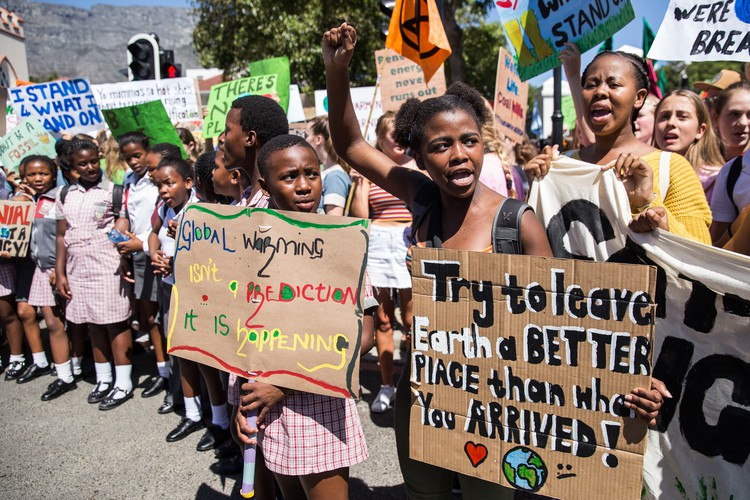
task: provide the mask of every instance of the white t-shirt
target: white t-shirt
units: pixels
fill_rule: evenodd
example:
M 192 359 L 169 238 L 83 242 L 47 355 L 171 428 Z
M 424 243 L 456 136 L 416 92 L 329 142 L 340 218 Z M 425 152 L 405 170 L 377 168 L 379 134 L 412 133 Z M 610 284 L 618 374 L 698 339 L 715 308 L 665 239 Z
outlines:
M 734 187 L 733 194 L 734 205 L 727 194 L 727 182 L 730 169 L 734 159 L 731 160 L 722 167 L 716 178 L 711 203 L 710 204 L 714 221 L 726 223 L 731 223 L 737 218 L 738 214 L 734 204 L 741 210 L 750 203 L 750 155 L 744 155 L 742 162 L 742 169 L 739 177 Z

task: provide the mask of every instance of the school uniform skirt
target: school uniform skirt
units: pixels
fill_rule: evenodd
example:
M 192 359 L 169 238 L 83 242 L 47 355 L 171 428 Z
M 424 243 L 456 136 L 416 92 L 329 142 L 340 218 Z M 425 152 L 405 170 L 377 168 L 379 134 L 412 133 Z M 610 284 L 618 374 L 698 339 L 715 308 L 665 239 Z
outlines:
M 302 392 L 293 392 L 269 410 L 266 428 L 258 434 L 259 442 L 267 467 L 274 473 L 294 476 L 316 474 L 354 465 L 368 459 L 368 454 L 364 434 L 354 400 L 331 397 Z
M 138 252 L 132 256 L 134 283 L 134 296 L 136 300 L 141 300 L 153 302 L 157 302 L 159 283 L 156 278 L 150 257 L 144 252 Z
M 370 230 L 370 237 L 368 251 L 367 269 L 373 288 L 387 288 L 404 289 L 411 288 L 411 277 L 406 267 L 405 261 L 407 249 L 404 236 L 404 232 L 409 226 L 389 226 L 373 224 Z
M 90 323 L 100 325 L 113 324 L 128 320 L 131 314 L 131 301 L 132 287 L 119 275 L 120 256 L 104 235 L 103 240 L 90 242 L 69 247 L 67 253 L 67 276 L 72 297 L 66 307 L 66 320 L 76 324 Z
M 54 273 L 54 269 L 43 270 L 36 266 L 33 276 L 28 301 L 31 306 L 40 307 L 46 306 L 53 307 L 57 305 L 56 299 L 52 285 L 50 283 L 50 276 Z

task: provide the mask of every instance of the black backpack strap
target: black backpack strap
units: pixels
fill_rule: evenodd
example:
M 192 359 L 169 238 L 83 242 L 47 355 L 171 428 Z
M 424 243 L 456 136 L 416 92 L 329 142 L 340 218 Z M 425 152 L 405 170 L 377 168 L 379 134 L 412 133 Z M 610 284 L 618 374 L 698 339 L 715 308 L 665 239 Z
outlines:
M 740 211 L 733 198 L 733 192 L 742 170 L 742 165 L 743 155 L 739 156 L 732 162 L 727 179 L 726 190 L 728 196 L 738 215 L 739 215 Z
M 524 213 L 528 210 L 533 210 L 529 205 L 514 198 L 506 197 L 500 205 L 496 213 L 493 225 L 493 235 L 492 239 L 493 253 L 516 254 L 522 254 L 521 225 L 521 221 Z
M 60 198 L 61 204 L 65 205 L 64 204 L 66 198 L 70 188 L 70 184 L 63 186 L 60 192 Z
M 123 205 L 124 189 L 124 185 L 114 184 L 112 192 L 112 204 L 113 212 L 116 218 L 120 218 Z M 127 213 L 123 216 L 127 217 Z
M 439 205 L 439 190 L 434 182 L 426 179 L 417 189 L 411 205 L 412 218 L 411 233 L 411 243 L 416 245 L 416 235 L 419 228 L 426 218 L 437 202 Z

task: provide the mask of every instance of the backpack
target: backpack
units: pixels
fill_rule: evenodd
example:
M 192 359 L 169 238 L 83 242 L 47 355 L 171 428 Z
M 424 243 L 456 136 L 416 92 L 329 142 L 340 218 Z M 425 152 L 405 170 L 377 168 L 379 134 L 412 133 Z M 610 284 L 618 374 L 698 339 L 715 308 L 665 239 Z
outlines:
M 735 209 L 739 216 L 740 210 L 733 198 L 734 189 L 739 178 L 742 170 L 742 162 L 743 156 L 741 155 L 734 159 L 730 167 L 727 179 L 726 190 L 728 197 Z
M 118 217 L 121 212 L 123 204 L 124 192 L 124 186 L 122 185 L 114 184 L 112 192 L 112 203 L 113 213 Z M 70 185 L 65 185 L 60 192 L 60 200 L 63 205 L 70 189 Z
M 522 254 L 521 227 L 521 220 L 524 213 L 532 209 L 529 205 L 514 198 L 506 197 L 500 205 L 495 215 L 493 223 L 492 243 L 493 253 L 516 254 Z M 412 204 L 413 223 L 411 227 L 412 243 L 415 243 L 415 234 L 429 212 L 434 209 L 433 215 L 437 215 L 430 218 L 430 227 L 427 233 L 432 235 L 432 240 L 427 243 L 434 248 L 442 248 L 442 241 L 438 235 L 440 231 L 440 217 L 439 190 L 433 182 L 427 181 L 418 188 Z

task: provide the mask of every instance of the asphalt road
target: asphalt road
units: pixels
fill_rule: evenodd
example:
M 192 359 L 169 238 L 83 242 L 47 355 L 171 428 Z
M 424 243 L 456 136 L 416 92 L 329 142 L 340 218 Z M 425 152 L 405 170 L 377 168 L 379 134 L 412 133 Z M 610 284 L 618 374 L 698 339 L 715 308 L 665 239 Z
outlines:
M 239 498 L 240 476 L 218 476 L 208 469 L 215 461 L 212 452 L 197 453 L 195 447 L 203 431 L 196 432 L 180 442 L 167 443 L 164 438 L 179 422 L 178 414 L 159 415 L 156 411 L 163 397 L 143 399 L 138 388 L 134 398 L 112 411 L 102 412 L 94 405 L 86 404 L 86 398 L 96 381 L 92 375 L 78 385 L 78 389 L 50 402 L 42 402 L 39 398 L 53 378 L 45 376 L 23 385 L 7 382 L 0 375 L 0 497 L 6 500 L 46 498 L 75 499 L 143 498 L 210 499 Z M 370 459 L 351 468 L 350 499 L 405 499 L 403 484 L 397 461 L 392 410 L 382 414 L 371 414 L 369 404 L 379 388 L 379 375 L 369 353 L 363 364 L 361 379 L 363 398 L 357 404 L 367 440 Z M 151 352 L 140 352 L 134 358 L 134 378 L 141 387 L 156 370 Z M 2 348 L 3 366 L 7 366 L 7 346 Z

